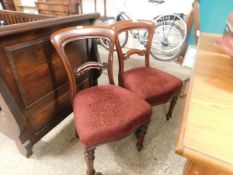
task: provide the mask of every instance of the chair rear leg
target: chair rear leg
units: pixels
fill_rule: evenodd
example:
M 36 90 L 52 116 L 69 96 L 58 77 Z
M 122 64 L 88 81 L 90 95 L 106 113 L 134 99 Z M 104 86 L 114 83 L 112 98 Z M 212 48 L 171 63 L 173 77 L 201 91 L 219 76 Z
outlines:
M 167 121 L 168 120 L 172 117 L 172 113 L 177 102 L 178 98 L 179 95 L 178 95 L 174 97 L 173 97 L 170 103 L 169 110 L 166 116 Z
M 75 136 L 78 140 L 79 138 L 79 136 L 77 132 L 75 130 Z
M 145 136 L 147 132 L 147 127 L 148 129 L 149 122 L 147 123 L 142 125 L 137 129 L 135 133 L 137 140 L 136 146 L 138 151 L 141 151 L 143 148 L 143 144 Z
M 94 152 L 95 154 L 95 148 L 91 148 L 93 149 L 89 149 L 85 150 L 84 154 L 86 163 L 87 165 L 87 169 L 86 174 L 89 175 L 95 175 L 94 162 L 95 157 Z

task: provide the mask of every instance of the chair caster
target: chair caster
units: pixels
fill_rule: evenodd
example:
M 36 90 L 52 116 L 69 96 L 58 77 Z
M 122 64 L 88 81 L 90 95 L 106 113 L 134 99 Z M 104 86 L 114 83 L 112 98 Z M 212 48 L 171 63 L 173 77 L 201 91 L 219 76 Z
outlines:
M 104 175 L 100 172 L 94 172 L 94 174 L 92 172 L 91 175 L 102 175 Z M 87 175 L 89 175 L 88 172 Z
M 143 144 L 141 143 L 137 143 L 136 146 L 137 150 L 140 152 L 143 148 Z
M 170 114 L 166 114 L 166 120 L 169 121 L 169 119 L 173 116 Z

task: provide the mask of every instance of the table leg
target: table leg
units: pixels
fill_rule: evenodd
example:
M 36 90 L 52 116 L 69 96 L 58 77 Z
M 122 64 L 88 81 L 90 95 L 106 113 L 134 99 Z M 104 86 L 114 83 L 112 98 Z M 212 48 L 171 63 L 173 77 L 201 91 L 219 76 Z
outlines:
M 216 170 L 210 168 L 202 165 L 202 164 L 197 163 L 191 160 L 187 160 L 185 166 L 184 165 L 183 175 L 229 175 L 227 174 L 226 174 Z

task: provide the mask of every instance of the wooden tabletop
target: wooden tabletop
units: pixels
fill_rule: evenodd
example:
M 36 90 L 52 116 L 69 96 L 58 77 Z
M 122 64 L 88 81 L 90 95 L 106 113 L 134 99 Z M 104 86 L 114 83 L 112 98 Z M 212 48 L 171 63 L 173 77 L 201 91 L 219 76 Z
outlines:
M 184 113 L 177 142 L 176 152 L 190 159 L 233 174 L 233 58 L 221 52 L 215 48 L 214 43 L 215 40 L 221 38 L 221 35 L 209 34 L 203 33 L 199 39 L 197 58 L 193 74 L 186 101 Z

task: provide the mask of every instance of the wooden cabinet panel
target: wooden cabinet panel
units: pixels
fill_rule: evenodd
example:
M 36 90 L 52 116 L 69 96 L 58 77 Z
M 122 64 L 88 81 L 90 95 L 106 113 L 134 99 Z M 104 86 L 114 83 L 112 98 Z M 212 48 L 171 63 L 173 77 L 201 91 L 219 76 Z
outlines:
M 79 14 L 79 1 L 75 0 L 70 1 L 66 0 L 65 1 L 49 0 L 37 0 L 35 3 L 37 9 L 40 14 L 52 15 L 59 16 L 65 16 L 73 14 Z
M 31 104 L 47 95 L 47 92 L 50 92 L 57 88 L 66 82 L 66 76 L 64 68 L 56 54 L 50 52 L 54 49 L 50 42 L 49 38 L 41 38 L 32 40 L 18 44 L 13 45 L 5 47 L 7 61 L 10 63 L 10 68 L 13 73 L 13 77 L 16 82 L 25 107 L 29 107 Z M 67 51 L 73 65 L 78 65 L 85 61 L 85 57 L 80 58 L 80 54 L 73 49 L 74 47 L 68 47 Z M 79 44 L 75 44 L 75 48 L 80 48 L 81 52 L 86 52 L 85 43 L 81 43 Z M 52 54 L 46 54 L 50 53 Z

